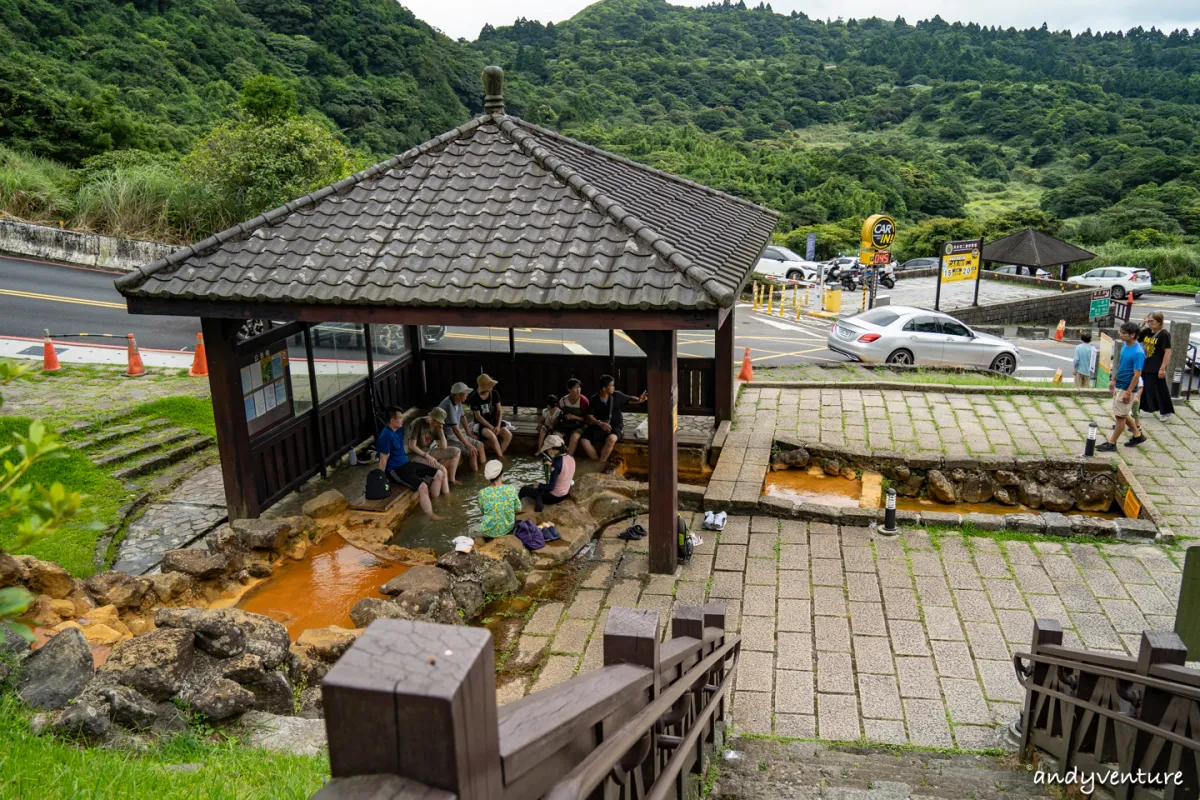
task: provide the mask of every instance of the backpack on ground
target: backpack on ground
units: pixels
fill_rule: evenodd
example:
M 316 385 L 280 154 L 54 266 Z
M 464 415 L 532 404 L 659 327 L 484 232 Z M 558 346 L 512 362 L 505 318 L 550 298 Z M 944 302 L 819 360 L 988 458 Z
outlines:
M 381 469 L 373 469 L 367 474 L 365 489 L 365 498 L 368 500 L 380 500 L 386 498 L 390 495 L 390 485 L 386 474 Z
M 683 562 L 690 561 L 694 551 L 694 545 L 686 524 L 681 515 L 677 515 L 678 551 L 678 561 Z

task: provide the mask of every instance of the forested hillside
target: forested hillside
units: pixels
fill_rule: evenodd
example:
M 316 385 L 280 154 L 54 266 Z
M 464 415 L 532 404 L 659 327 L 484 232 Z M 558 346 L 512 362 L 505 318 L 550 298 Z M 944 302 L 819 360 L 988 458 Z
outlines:
M 476 43 L 452 42 L 389 0 L 144 0 L 120 6 L 108 0 L 79 0 L 67 8 L 39 0 L 0 0 L 0 206 L 12 214 L 163 238 L 190 239 L 303 187 L 420 142 L 479 111 L 478 69 L 491 61 L 507 68 L 509 112 L 780 210 L 780 239 L 796 242 L 816 230 L 823 255 L 852 247 L 858 221 L 872 212 L 887 211 L 903 220 L 901 254 L 917 254 L 944 236 L 982 232 L 994 236 L 1031 222 L 1126 260 L 1136 256 L 1200 282 L 1200 141 L 1200 31 L 1076 34 L 880 19 L 826 22 L 729 1 L 702 8 L 677 7 L 660 0 L 603 0 L 558 26 L 522 20 L 509 27 L 484 26 Z M 246 174 L 220 174 L 233 163 Z

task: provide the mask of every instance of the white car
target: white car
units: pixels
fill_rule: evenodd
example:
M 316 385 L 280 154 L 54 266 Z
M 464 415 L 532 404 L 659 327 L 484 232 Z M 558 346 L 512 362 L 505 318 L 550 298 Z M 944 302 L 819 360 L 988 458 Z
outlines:
M 827 348 L 862 362 L 891 364 L 905 366 L 975 366 L 1011 375 L 1019 368 L 1020 358 L 1016 347 L 999 337 L 975 331 L 947 314 L 906 306 L 882 306 L 835 322 L 827 338 Z
M 786 247 L 772 245 L 767 247 L 764 251 L 754 270 L 756 274 L 769 277 L 811 281 L 816 279 L 820 271 L 820 265 L 815 262 L 808 261 Z
M 1125 266 L 1112 266 L 1094 269 L 1071 279 L 1077 283 L 1093 286 L 1111 288 L 1113 300 L 1125 300 L 1131 293 L 1134 298 L 1140 297 L 1152 290 L 1152 278 L 1149 270 Z
M 1030 276 L 1038 278 L 1047 279 L 1052 277 L 1050 272 L 1040 268 L 1012 265 L 1005 265 L 993 269 L 993 273 L 1004 274 Z

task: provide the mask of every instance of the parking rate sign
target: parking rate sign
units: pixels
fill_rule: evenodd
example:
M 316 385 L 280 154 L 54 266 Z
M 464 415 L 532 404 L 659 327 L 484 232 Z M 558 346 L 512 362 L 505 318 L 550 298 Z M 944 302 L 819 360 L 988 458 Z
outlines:
M 941 279 L 944 283 L 978 279 L 979 275 L 981 251 L 981 240 L 950 241 L 945 244 L 941 261 Z

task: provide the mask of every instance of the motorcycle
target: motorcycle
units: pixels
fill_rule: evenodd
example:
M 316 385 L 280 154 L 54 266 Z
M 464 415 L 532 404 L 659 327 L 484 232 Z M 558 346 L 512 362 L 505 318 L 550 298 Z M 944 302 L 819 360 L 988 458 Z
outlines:
M 831 264 L 826 270 L 824 278 L 825 284 L 829 286 L 838 286 L 845 291 L 853 291 L 858 288 L 855 271 L 851 268 L 844 268 L 840 267 L 835 264 Z

